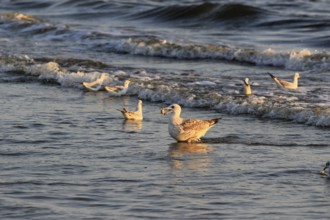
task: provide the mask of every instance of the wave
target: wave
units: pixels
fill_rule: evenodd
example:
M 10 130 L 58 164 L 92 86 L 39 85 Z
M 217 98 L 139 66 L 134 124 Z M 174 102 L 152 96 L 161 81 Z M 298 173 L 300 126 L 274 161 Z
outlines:
M 271 48 L 266 49 L 264 50 L 252 48 L 245 48 L 228 45 L 204 45 L 192 43 L 181 43 L 168 41 L 165 39 L 159 39 L 155 37 L 131 37 L 127 39 L 116 39 L 110 40 L 106 43 L 101 45 L 97 45 L 97 50 L 110 52 L 125 53 L 136 55 L 151 56 L 171 58 L 182 59 L 205 59 L 222 60 L 247 63 L 260 66 L 272 66 L 284 68 L 290 70 L 295 70 L 299 71 L 304 70 L 330 70 L 330 54 L 327 52 L 323 52 L 317 51 L 313 52 L 308 49 L 285 51 L 277 51 Z
M 139 98 L 158 102 L 160 101 L 168 103 L 177 103 L 184 106 L 201 108 L 201 107 L 213 109 L 219 112 L 236 115 L 251 115 L 266 118 L 287 120 L 320 127 L 330 127 L 330 112 L 329 105 L 325 104 L 316 104 L 307 106 L 303 106 L 298 102 L 293 101 L 289 98 L 276 96 L 269 98 L 270 97 L 261 96 L 239 97 L 231 95 L 221 95 L 217 93 L 212 93 L 205 95 L 200 95 L 190 91 L 175 90 L 166 88 L 165 90 L 160 90 L 156 91 L 148 89 L 142 89 L 137 92 L 133 93 L 138 95 Z
M 25 55 L 26 56 L 0 56 L 0 68 L 1 72 L 10 73 L 14 75 L 24 75 L 29 79 L 31 75 L 38 80 L 47 83 L 57 84 L 65 87 L 82 88 L 81 83 L 85 81 L 93 81 L 100 77 L 104 73 L 97 71 L 70 71 L 66 68 L 62 67 L 56 62 L 43 62 L 46 60 L 51 60 L 49 59 L 39 59 L 39 61 L 33 59 Z M 66 65 L 71 67 L 77 65 L 83 66 L 85 64 L 96 64 L 97 67 L 100 64 L 97 62 L 85 60 L 66 59 L 68 60 L 61 59 L 57 59 Z M 7 77 L 5 82 L 17 82 L 17 80 L 22 81 L 21 77 Z M 109 77 L 105 77 L 105 82 L 110 82 L 116 79 L 116 78 L 106 73 L 105 74 Z
M 45 34 L 54 37 L 60 35 L 64 35 L 68 33 L 69 29 L 65 26 L 56 25 L 50 22 L 41 19 L 35 16 L 27 14 L 15 12 L 0 14 L 0 30 L 5 33 L 8 33 L 8 35 L 13 35 L 11 34 L 26 36 L 28 35 L 33 37 L 41 34 Z
M 330 53 L 323 51 L 305 49 L 286 51 L 280 51 L 270 48 L 265 49 L 253 48 L 247 48 L 239 46 L 224 44 L 204 44 L 193 42 L 186 40 L 181 41 L 169 40 L 165 38 L 142 33 L 114 30 L 110 33 L 104 33 L 96 31 L 82 30 L 77 30 L 65 25 L 54 24 L 31 15 L 20 13 L 8 13 L 4 14 L 0 14 L 0 28 L 11 35 L 13 31 L 17 35 L 25 36 L 30 35 L 35 38 L 53 41 L 61 41 L 76 42 L 77 40 L 88 49 L 92 49 L 98 52 L 128 54 L 144 56 L 159 57 L 181 59 L 203 59 L 222 60 L 236 62 L 247 63 L 259 66 L 273 66 L 297 71 L 310 70 L 330 70 Z
M 186 25 L 196 25 L 210 24 L 210 22 L 225 22 L 227 23 L 231 21 L 235 23 L 235 25 L 241 24 L 241 25 L 249 23 L 260 16 L 265 12 L 264 10 L 259 8 L 238 3 L 233 3 L 221 4 L 205 2 L 207 3 L 192 5 L 176 5 L 156 7 L 145 11 L 139 12 L 131 16 L 132 18 L 137 19 L 155 19 L 159 21 L 174 21 L 174 25 L 182 25 L 181 21 Z
M 11 13 L 5 13 L 0 15 L 0 19 L 3 21 L 20 21 L 28 23 L 39 23 L 43 21 L 35 16 L 30 15 L 22 13 L 14 12 Z
M 278 94 L 268 95 L 253 95 L 248 97 L 227 93 L 219 94 L 218 87 L 208 81 L 199 83 L 190 84 L 176 78 L 168 78 L 159 73 L 144 71 L 138 73 L 134 70 L 119 70 L 114 68 L 106 74 L 107 78 L 105 83 L 117 83 L 128 78 L 133 82 L 128 91 L 129 95 L 137 96 L 141 99 L 148 100 L 154 102 L 177 103 L 183 106 L 190 107 L 206 107 L 224 113 L 239 115 L 241 114 L 273 119 L 290 120 L 299 123 L 321 127 L 330 127 L 330 111 L 329 104 L 320 102 L 312 103 L 304 102 L 302 98 L 307 94 L 285 95 Z M 39 62 L 27 56 L 17 57 L 11 56 L 10 58 L 6 57 L 0 57 L 0 69 L 4 72 L 14 75 L 22 75 L 28 77 L 35 77 L 36 79 L 45 83 L 55 83 L 62 86 L 83 89 L 81 83 L 85 81 L 94 81 L 104 73 L 100 71 L 93 70 L 93 68 L 88 68 L 84 71 L 78 66 L 76 71 L 72 67 L 77 65 L 71 60 L 72 66 L 64 67 L 55 62 Z M 17 80 L 14 76 L 12 79 Z

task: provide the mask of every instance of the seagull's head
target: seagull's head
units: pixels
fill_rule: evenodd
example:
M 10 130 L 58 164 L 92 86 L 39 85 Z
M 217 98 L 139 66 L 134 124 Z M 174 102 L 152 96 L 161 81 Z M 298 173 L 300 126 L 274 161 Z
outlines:
M 164 115 L 171 113 L 179 114 L 181 113 L 181 109 L 180 105 L 176 104 L 173 104 L 167 107 L 163 107 L 161 110 L 161 114 Z
M 300 78 L 300 75 L 297 71 L 294 76 L 294 78 L 298 78 L 296 79 Z
M 108 74 L 106 73 L 102 73 L 100 77 L 100 78 L 102 81 L 107 79 L 108 78 Z
M 106 73 L 102 73 L 100 77 L 96 80 L 98 83 L 103 83 L 107 78 L 107 74 Z
M 321 175 L 325 175 L 330 176 L 330 168 L 329 170 L 330 161 L 326 162 L 326 164 L 322 171 L 321 172 L 320 171 Z
M 128 87 L 131 81 L 130 80 L 126 80 L 124 83 L 124 87 Z

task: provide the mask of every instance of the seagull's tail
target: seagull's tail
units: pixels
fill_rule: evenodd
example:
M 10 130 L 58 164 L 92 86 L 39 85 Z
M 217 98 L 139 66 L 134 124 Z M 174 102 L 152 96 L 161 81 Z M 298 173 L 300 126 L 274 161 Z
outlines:
M 210 119 L 209 121 L 211 125 L 212 126 L 218 123 L 218 121 L 222 118 L 217 118 L 213 119 Z
M 268 72 L 267 73 L 274 79 L 277 77 L 272 74 Z
M 119 111 L 123 113 L 125 113 L 129 111 L 125 108 L 121 109 L 116 109 Z

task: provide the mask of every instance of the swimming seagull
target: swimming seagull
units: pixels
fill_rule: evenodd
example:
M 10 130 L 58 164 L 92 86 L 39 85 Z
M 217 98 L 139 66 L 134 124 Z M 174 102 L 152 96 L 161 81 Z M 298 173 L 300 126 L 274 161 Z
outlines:
M 84 82 L 82 83 L 85 88 L 91 91 L 98 91 L 103 87 L 103 83 L 107 76 L 107 74 L 102 74 L 101 77 L 100 77 L 96 80 L 92 82 Z
M 249 83 L 249 78 L 245 78 L 245 80 L 243 80 L 244 84 L 244 94 L 247 95 L 251 95 L 252 93 L 251 89 L 251 85 Z
M 330 168 L 329 170 L 330 161 L 328 161 L 325 166 L 323 170 L 319 172 L 321 173 L 319 174 L 330 177 Z M 329 171 L 326 171 L 327 170 Z
M 125 108 L 124 108 L 121 110 L 119 110 L 123 115 L 125 119 L 130 120 L 143 120 L 142 107 L 142 100 L 138 100 L 138 104 L 135 112 L 131 111 L 129 111 Z
M 184 119 L 180 117 L 181 111 L 181 107 L 177 104 L 173 104 L 168 107 L 161 108 L 161 115 L 165 115 L 169 113 L 172 113 L 171 117 L 169 117 L 168 126 L 168 130 L 171 137 L 175 139 L 179 142 L 189 142 L 187 143 L 195 142 L 199 142 L 201 137 L 203 137 L 210 128 L 214 126 L 218 122 L 220 118 L 206 120 L 188 119 Z
M 277 84 L 282 87 L 289 89 L 297 89 L 298 87 L 298 78 L 300 78 L 300 75 L 297 71 L 294 75 L 294 77 L 293 82 L 289 82 L 281 79 L 279 77 L 275 76 L 270 73 L 268 73 L 276 83 Z
M 126 94 L 128 87 L 130 83 L 130 80 L 127 80 L 125 81 L 123 86 L 105 86 L 105 89 L 112 95 L 116 96 L 120 96 Z

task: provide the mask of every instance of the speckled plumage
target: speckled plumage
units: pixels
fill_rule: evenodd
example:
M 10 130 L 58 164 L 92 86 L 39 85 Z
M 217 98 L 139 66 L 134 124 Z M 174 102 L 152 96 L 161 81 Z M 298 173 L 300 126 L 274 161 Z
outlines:
M 177 104 L 173 104 L 168 107 L 161 110 L 161 114 L 165 115 L 170 112 L 172 112 L 171 118 L 170 116 L 169 118 L 168 125 L 168 129 L 170 136 L 180 142 L 196 142 L 200 141 L 200 138 L 204 136 L 208 130 L 212 127 L 218 122 L 219 118 L 205 120 L 193 119 L 184 119 L 180 117 L 181 111 L 181 107 Z

